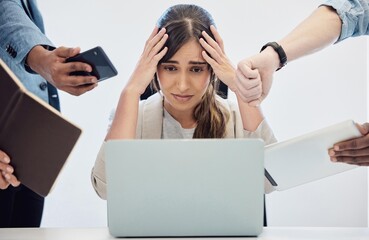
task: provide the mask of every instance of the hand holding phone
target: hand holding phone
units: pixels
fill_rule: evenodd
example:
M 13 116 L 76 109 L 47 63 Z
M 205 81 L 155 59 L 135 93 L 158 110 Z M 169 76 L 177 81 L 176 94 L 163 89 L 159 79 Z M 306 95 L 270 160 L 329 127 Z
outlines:
M 82 76 L 94 76 L 99 80 L 97 81 L 102 81 L 112 77 L 116 76 L 118 73 L 116 69 L 108 57 L 100 46 L 96 47 L 81 53 L 73 57 L 68 58 L 65 62 L 81 62 L 89 64 L 92 68 L 92 72 L 78 71 L 70 73 L 71 75 Z

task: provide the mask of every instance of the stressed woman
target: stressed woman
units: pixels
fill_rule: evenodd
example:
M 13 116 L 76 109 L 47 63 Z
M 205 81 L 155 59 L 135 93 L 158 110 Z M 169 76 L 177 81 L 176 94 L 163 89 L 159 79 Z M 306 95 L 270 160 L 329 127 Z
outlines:
M 201 7 L 194 5 L 176 5 L 169 8 L 163 15 L 147 41 L 143 52 L 127 84 L 121 94 L 111 127 L 106 137 L 105 141 L 113 139 L 162 139 L 221 138 L 262 138 L 267 145 L 275 141 L 274 135 L 265 120 L 259 107 L 251 107 L 238 98 L 236 103 L 221 98 L 216 92 L 217 84 L 219 80 L 226 84 L 230 90 L 236 89 L 236 71 L 224 52 L 223 42 L 214 25 L 214 21 L 209 13 Z M 106 184 L 104 150 L 103 143 L 92 171 L 92 182 L 96 191 L 101 198 L 106 199 Z M 157 92 L 146 100 L 140 101 L 140 96 L 150 84 Z M 261 82 L 257 71 L 250 70 L 250 74 L 255 76 L 255 80 L 250 81 L 250 88 L 259 88 Z

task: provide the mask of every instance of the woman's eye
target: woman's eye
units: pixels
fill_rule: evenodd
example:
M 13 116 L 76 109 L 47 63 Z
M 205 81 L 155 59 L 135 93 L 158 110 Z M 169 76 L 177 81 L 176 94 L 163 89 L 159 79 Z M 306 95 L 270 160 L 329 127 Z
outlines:
M 199 67 L 195 67 L 191 68 L 191 71 L 197 73 L 199 73 L 203 71 L 203 68 Z
M 177 69 L 173 66 L 164 66 L 164 70 L 170 71 L 174 71 Z

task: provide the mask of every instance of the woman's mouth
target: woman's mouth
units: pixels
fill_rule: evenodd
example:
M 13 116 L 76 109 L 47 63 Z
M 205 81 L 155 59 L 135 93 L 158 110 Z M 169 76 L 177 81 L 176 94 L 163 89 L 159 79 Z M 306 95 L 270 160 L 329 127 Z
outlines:
M 172 95 L 177 101 L 181 102 L 185 102 L 190 101 L 190 100 L 193 96 L 194 95 L 190 95 L 176 94 L 172 94 Z

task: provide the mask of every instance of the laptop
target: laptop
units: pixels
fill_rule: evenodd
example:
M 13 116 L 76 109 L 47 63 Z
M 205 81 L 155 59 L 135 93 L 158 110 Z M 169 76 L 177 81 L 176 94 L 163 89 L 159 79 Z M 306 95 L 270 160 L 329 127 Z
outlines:
M 332 147 L 336 143 L 362 136 L 352 120 L 346 120 L 318 130 L 284 141 L 272 144 L 265 147 L 265 163 L 266 175 L 266 176 L 277 191 L 286 190 L 304 184 L 311 182 L 356 168 L 357 166 L 344 163 L 332 163 L 328 154 L 328 149 Z
M 264 166 L 263 167 L 264 141 L 257 139 L 213 139 L 169 140 L 158 139 L 156 140 L 114 140 L 106 142 L 107 205 L 109 232 L 116 237 L 177 237 L 212 236 L 257 236 L 262 232 L 263 222 Z

